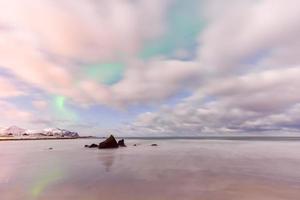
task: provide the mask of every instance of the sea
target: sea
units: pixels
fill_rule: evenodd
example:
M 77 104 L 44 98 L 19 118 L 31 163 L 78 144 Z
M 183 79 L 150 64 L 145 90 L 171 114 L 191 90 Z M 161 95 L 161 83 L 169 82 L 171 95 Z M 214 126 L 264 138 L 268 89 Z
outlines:
M 43 140 L 21 141 L 0 141 L 0 200 L 117 200 L 121 199 L 130 200 L 300 200 L 300 140 L 289 138 L 208 138 L 133 138 L 125 139 L 126 147 L 115 149 L 94 149 L 84 148 L 85 144 L 99 143 L 102 139 Z M 150 146 L 155 143 L 159 146 Z

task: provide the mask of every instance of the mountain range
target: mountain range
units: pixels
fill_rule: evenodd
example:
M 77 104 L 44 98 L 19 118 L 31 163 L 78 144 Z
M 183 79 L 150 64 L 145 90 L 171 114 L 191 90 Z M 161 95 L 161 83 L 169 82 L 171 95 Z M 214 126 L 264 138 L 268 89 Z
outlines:
M 14 136 L 18 137 L 25 136 L 34 136 L 36 137 L 43 136 L 52 137 L 50 136 L 59 137 L 79 137 L 79 134 L 76 132 L 70 131 L 65 129 L 55 128 L 49 128 L 41 130 L 32 130 L 21 128 L 17 126 L 11 126 L 7 128 L 0 128 L 0 135 L 5 136 Z

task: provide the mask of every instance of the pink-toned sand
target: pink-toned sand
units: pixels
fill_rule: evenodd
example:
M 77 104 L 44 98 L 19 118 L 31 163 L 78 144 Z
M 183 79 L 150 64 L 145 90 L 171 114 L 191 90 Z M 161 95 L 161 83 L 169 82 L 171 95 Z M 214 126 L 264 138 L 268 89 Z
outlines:
M 0 143 L 0 200 L 97 200 L 101 199 L 110 200 L 124 199 L 131 200 L 275 200 L 300 200 L 300 142 L 269 141 L 248 141 L 170 140 L 153 141 L 147 140 L 127 140 L 127 148 L 108 150 L 89 149 L 83 148 L 84 144 L 95 143 L 99 140 L 58 140 L 54 141 L 8 141 Z M 151 143 L 157 143 L 159 147 L 150 147 Z M 134 144 L 139 144 L 135 148 Z

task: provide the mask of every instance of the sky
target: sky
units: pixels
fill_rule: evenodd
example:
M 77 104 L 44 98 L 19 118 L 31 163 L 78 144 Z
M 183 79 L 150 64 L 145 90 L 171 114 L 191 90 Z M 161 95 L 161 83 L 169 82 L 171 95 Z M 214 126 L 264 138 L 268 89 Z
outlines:
M 299 133 L 300 126 L 300 0 L 127 0 L 4 0 L 0 1 L 0 127 L 14 125 L 35 130 L 50 127 L 58 127 L 76 131 L 83 135 L 97 135 L 102 136 L 112 132 L 123 136 L 192 136 L 222 134 L 277 134 L 282 135 Z

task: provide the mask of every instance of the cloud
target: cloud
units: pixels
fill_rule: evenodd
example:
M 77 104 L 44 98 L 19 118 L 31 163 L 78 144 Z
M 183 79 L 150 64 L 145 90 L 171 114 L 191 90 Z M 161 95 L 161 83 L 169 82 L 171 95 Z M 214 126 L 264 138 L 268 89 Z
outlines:
M 1 116 L 5 116 L 4 120 L 5 119 L 7 119 L 13 121 L 30 121 L 32 118 L 33 117 L 31 113 L 27 111 L 17 108 L 16 106 L 5 101 L 2 101 L 1 99 L 0 104 L 1 110 L 0 112 Z
M 300 98 L 298 94 L 300 69 L 300 15 L 298 11 L 300 4 L 298 0 L 279 0 L 275 2 L 271 0 L 254 1 L 250 0 L 230 0 L 225 2 L 220 0 L 188 1 L 183 5 L 174 0 L 133 1 L 129 0 L 120 1 L 68 0 L 55 1 L 45 0 L 29 0 L 25 2 L 0 0 L 0 68 L 10 73 L 16 80 L 1 78 L 0 97 L 13 97 L 37 91 L 48 97 L 61 97 L 74 107 L 85 107 L 97 105 L 103 105 L 115 108 L 129 108 L 133 105 L 157 105 L 164 103 L 157 111 L 142 113 L 126 130 L 137 133 L 166 134 L 233 133 L 246 131 L 297 130 L 297 116 Z M 48 110 L 47 103 L 52 100 L 34 97 L 32 104 L 39 112 Z M 167 102 L 170 98 L 184 91 L 193 93 L 190 97 L 180 100 L 177 105 Z M 52 120 L 52 116 L 41 120 L 42 124 Z M 24 83 L 26 88 L 20 87 L 19 82 Z M 9 103 L 8 110 L 14 109 Z
M 215 80 L 200 89 L 192 96 L 187 98 L 173 108 L 169 107 L 163 107 L 157 112 L 141 114 L 131 126 L 130 130 L 144 131 L 157 133 L 194 135 L 200 134 L 237 133 L 253 131 L 281 130 L 290 129 L 292 130 L 291 125 L 295 126 L 298 122 L 297 114 L 299 110 L 300 95 L 297 91 L 300 86 L 299 78 L 300 72 L 299 68 L 293 68 L 269 70 L 236 77 L 224 78 L 215 83 Z
M 7 2 L 1 1 L 1 7 L 4 8 L 0 16 L 1 22 L 7 24 L 15 30 L 19 30 L 29 34 L 33 34 L 36 43 L 44 50 L 60 56 L 77 58 L 82 59 L 102 59 L 114 57 L 118 53 L 123 53 L 130 54 L 136 52 L 140 46 L 143 39 L 148 39 L 157 36 L 163 31 L 164 27 L 163 19 L 168 1 L 163 2 L 156 0 L 150 2 L 142 1 L 100 1 L 86 0 L 72 1 L 68 0 L 56 1 L 45 0 L 41 1 L 35 0 L 30 0 L 26 2 L 20 2 L 16 0 Z M 150 29 L 149 24 L 153 25 Z
M 39 110 L 43 110 L 47 108 L 48 106 L 48 102 L 44 100 L 34 100 L 32 103 L 33 106 Z
M 297 7 L 299 7 L 299 1 L 290 0 L 287 6 L 286 1 L 231 1 L 231 3 L 218 1 L 205 1 L 206 6 L 204 15 L 208 24 L 199 37 L 199 43 L 197 63 L 200 69 L 199 74 L 201 81 L 197 84 L 198 88 L 193 95 L 178 103 L 175 107 L 163 106 L 157 111 L 145 113 L 137 117 L 136 121 L 126 127 L 124 132 L 151 134 L 186 135 L 255 133 L 278 132 L 283 133 L 299 131 L 297 112 L 299 107 L 300 97 L 297 91 L 300 85 L 299 78 L 300 67 L 299 52 L 300 30 L 298 24 L 300 17 Z
M 300 2 L 296 0 L 289 0 L 287 1 L 279 0 L 275 2 L 271 0 L 255 1 L 233 1 L 227 2 L 217 1 L 212 1 L 212 3 L 207 2 L 206 16 L 209 23 L 204 31 L 200 36 L 199 60 L 207 70 L 217 73 L 232 72 L 230 69 L 235 68 L 239 68 L 243 62 L 249 61 L 260 54 L 267 51 L 277 51 L 284 46 L 299 43 L 299 38 L 300 28 L 298 24 L 300 16 L 297 8 L 300 6 Z M 295 51 L 290 50 L 292 52 L 295 54 Z
M 197 64 L 193 62 L 187 62 L 175 60 L 154 60 L 147 63 L 139 63 L 134 66 L 127 71 L 125 75 L 123 80 L 113 86 L 112 90 L 116 95 L 116 100 L 126 105 L 135 103 L 139 103 L 143 102 L 146 103 L 164 100 L 172 95 L 177 91 L 181 89 L 187 89 L 192 87 L 193 79 L 199 78 L 197 76 L 199 70 Z
M 213 82 L 202 88 L 201 90 L 204 94 L 218 98 L 226 99 L 227 102 L 245 109 L 256 111 L 266 111 L 276 112 L 285 109 L 291 105 L 300 101 L 300 96 L 297 91 L 300 84 L 299 78 L 300 72 L 300 67 L 294 67 L 292 68 L 283 68 L 263 71 L 256 73 L 249 73 L 249 74 L 237 77 L 230 77 L 218 80 L 218 82 Z
M 1 37 L 0 42 L 0 65 L 4 68 L 11 71 L 15 76 L 28 83 L 32 85 L 37 87 L 46 89 L 50 92 L 59 92 L 60 88 L 71 87 L 71 74 L 69 74 L 65 68 L 58 66 L 53 63 L 49 62 L 42 54 L 29 43 L 25 41 L 23 41 L 13 34 L 4 32 L 5 33 L 0 33 Z
M 195 63 L 172 60 L 163 60 L 155 59 L 145 63 L 136 58 L 144 42 L 159 36 L 164 32 L 166 10 L 170 2 L 153 1 L 149 2 L 143 1 L 104 1 L 98 2 L 90 1 L 38 1 L 32 0 L 23 4 L 15 0 L 8 2 L 1 2 L 6 9 L 0 15 L 0 22 L 10 29 L 0 31 L 0 65 L 10 71 L 18 78 L 36 88 L 41 89 L 50 94 L 64 96 L 75 103 L 83 105 L 99 104 L 113 106 L 125 106 L 132 104 L 159 102 L 172 95 L 182 88 L 183 82 L 193 77 L 197 70 Z M 90 77 L 89 68 L 99 67 L 93 71 L 104 71 L 103 67 L 116 59 L 120 59 L 127 68 L 107 73 L 109 77 L 99 76 L 101 80 Z M 119 78 L 113 81 L 113 85 L 107 85 L 116 74 Z M 149 24 L 154 25 L 150 29 Z M 89 67 L 90 63 L 94 67 Z
M 13 97 L 24 95 L 26 94 L 25 92 L 9 79 L 4 77 L 1 77 L 0 75 L 0 98 Z

